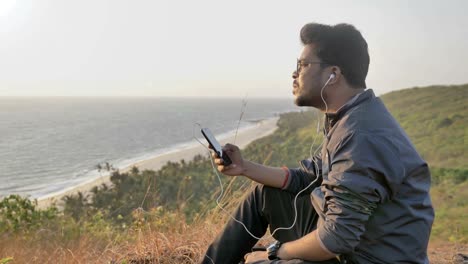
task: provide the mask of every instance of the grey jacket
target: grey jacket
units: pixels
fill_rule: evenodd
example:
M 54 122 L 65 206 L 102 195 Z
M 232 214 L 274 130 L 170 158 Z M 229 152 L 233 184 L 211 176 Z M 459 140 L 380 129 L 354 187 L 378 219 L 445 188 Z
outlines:
M 332 253 L 349 256 L 359 263 L 428 263 L 427 246 L 434 217 L 434 213 L 429 193 L 430 185 L 430 174 L 427 164 L 419 155 L 403 130 L 388 111 L 380 99 L 376 98 L 372 90 L 367 90 L 343 106 L 336 114 L 326 116 L 325 135 L 321 155 L 301 162 L 301 168 L 290 170 L 291 175 L 284 189 L 291 192 L 296 193 L 304 188 L 318 175 L 321 183 L 311 191 L 312 204 L 320 217 L 317 225 L 318 239 L 326 249 Z

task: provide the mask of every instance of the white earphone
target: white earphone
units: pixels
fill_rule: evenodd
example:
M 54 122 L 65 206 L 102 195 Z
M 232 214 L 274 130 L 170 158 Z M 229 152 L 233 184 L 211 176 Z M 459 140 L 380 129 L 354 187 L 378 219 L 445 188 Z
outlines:
M 329 79 L 330 80 L 336 77 L 335 73 L 331 73 Z

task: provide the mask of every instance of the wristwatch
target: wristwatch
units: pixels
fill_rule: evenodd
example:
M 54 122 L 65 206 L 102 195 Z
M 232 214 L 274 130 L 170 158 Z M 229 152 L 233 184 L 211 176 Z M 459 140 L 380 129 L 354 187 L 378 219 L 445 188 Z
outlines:
M 279 241 L 275 241 L 275 242 L 268 246 L 267 249 L 268 259 L 271 260 L 275 260 L 280 259 L 277 255 L 278 251 L 281 246 L 281 242 Z

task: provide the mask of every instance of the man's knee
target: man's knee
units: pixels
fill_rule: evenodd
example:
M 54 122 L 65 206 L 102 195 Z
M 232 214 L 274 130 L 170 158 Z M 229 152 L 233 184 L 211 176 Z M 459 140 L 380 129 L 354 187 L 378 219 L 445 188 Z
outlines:
M 259 208 L 262 214 L 266 216 L 272 216 L 271 212 L 280 208 L 283 210 L 288 208 L 292 206 L 292 201 L 294 198 L 291 194 L 281 189 L 260 184 L 255 186 L 254 191 L 255 199 L 259 199 L 257 201 L 261 208 Z
M 289 203 L 293 198 L 294 197 L 290 193 L 283 190 L 279 188 L 271 187 L 267 186 L 263 186 L 262 197 L 263 195 L 264 204 L 274 203 L 276 205 L 280 204 Z
M 262 214 L 266 214 L 268 215 L 270 211 L 281 206 L 286 204 L 290 204 L 293 198 L 291 198 L 291 194 L 278 188 L 268 186 L 261 184 L 256 184 L 251 193 L 248 195 L 247 200 L 250 205 L 255 204 L 261 212 Z

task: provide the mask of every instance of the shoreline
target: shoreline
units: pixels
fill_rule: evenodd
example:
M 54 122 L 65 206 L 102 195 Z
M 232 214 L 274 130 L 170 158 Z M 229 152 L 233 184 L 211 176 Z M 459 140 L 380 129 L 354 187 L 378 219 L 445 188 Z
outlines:
M 169 161 L 175 162 L 179 162 L 183 159 L 186 161 L 190 161 L 197 155 L 208 155 L 205 147 L 197 143 L 196 145 L 192 145 L 185 148 L 172 151 L 132 164 L 119 170 L 122 172 L 126 172 L 135 166 L 141 171 L 146 170 L 152 170 L 157 171 Z M 62 198 L 69 195 L 73 195 L 82 192 L 85 197 L 90 194 L 91 188 L 105 184 L 111 187 L 110 174 L 108 174 L 91 181 L 79 185 L 63 192 L 37 199 L 37 205 L 38 209 L 45 209 L 55 204 L 58 208 L 63 203 Z M 271 118 L 262 120 L 258 122 L 253 126 L 239 131 L 235 143 L 239 148 L 243 149 L 252 142 L 256 140 L 271 134 L 278 128 L 277 123 L 279 119 L 279 115 Z M 229 135 L 219 138 L 218 139 L 222 145 L 228 143 L 234 143 L 235 134 L 229 134 Z M 206 144 L 205 140 L 203 138 L 202 143 Z

